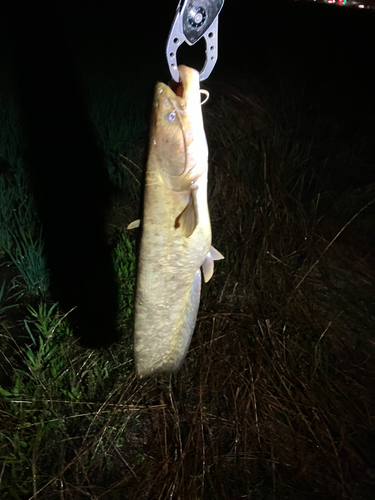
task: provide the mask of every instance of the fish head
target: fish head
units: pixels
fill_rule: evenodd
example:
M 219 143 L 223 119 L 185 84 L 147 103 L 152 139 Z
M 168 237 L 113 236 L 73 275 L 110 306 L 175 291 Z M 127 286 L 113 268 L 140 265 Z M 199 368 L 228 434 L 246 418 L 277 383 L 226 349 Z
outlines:
M 175 191 L 187 191 L 207 169 L 208 149 L 203 124 L 199 78 L 199 73 L 194 69 L 184 66 L 179 66 L 180 83 L 172 82 L 171 87 L 163 83 L 158 83 L 155 88 L 152 119 L 151 124 L 150 147 L 156 157 L 160 176 L 163 182 L 171 189 Z

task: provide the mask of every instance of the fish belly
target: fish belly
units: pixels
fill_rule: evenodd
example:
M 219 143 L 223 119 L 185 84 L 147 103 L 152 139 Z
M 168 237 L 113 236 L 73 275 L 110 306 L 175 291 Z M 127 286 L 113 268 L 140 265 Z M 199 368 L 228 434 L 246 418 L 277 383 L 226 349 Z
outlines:
M 206 199 L 201 199 L 206 208 L 200 210 L 201 216 L 199 224 L 191 237 L 185 238 L 179 229 L 174 227 L 175 219 L 182 207 L 174 207 L 174 203 L 169 207 L 164 201 L 165 213 L 158 212 L 155 218 L 155 207 L 161 207 L 157 199 L 148 199 L 149 195 L 146 191 L 143 230 L 140 248 L 135 310 L 134 346 L 137 375 L 142 376 L 160 372 L 174 372 L 178 370 L 187 352 L 194 329 L 200 299 L 201 277 L 200 268 L 209 250 L 211 242 L 211 233 Z
M 179 310 L 166 304 L 158 310 L 156 307 L 140 308 L 136 317 L 135 334 L 135 357 L 137 374 L 142 377 L 154 373 L 166 372 L 173 373 L 179 369 L 187 353 L 195 325 L 200 300 L 201 272 L 199 268 L 195 274 L 193 281 L 187 295 L 187 299 L 184 303 L 184 308 Z

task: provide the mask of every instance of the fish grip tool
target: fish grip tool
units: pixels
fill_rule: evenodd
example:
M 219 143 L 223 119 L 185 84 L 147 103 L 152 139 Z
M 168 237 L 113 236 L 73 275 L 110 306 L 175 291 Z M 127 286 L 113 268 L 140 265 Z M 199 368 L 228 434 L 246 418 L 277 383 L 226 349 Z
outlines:
M 177 59 L 177 51 L 181 44 L 185 42 L 191 46 L 204 37 L 206 44 L 206 60 L 202 69 L 199 74 L 200 81 L 207 79 L 211 73 L 216 63 L 218 55 L 218 16 L 224 4 L 224 0 L 180 0 L 176 12 L 168 39 L 167 44 L 166 53 L 169 69 L 172 77 L 175 82 L 179 83 L 179 77 Z

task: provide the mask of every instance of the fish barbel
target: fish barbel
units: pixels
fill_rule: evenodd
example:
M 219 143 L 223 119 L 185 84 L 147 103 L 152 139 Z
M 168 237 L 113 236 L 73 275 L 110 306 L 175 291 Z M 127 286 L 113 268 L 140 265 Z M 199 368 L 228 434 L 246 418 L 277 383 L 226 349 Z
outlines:
M 213 261 L 224 257 L 211 246 L 211 228 L 207 200 L 208 148 L 204 131 L 198 71 L 185 66 L 179 66 L 180 83 L 173 89 L 161 82 L 155 86 L 148 158 L 146 168 L 144 202 L 136 294 L 134 346 L 137 375 L 142 377 L 153 373 L 177 371 L 185 358 L 195 326 L 200 297 L 202 265 L 205 282 L 211 278 L 213 271 Z

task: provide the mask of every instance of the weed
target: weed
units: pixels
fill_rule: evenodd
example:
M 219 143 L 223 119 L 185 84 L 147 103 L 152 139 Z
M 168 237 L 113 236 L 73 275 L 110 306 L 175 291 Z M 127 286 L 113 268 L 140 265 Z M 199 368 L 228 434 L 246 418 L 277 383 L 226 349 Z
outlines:
M 57 314 L 58 303 L 53 304 L 48 310 L 46 303 L 40 303 L 37 311 L 31 306 L 27 307 L 32 319 L 24 320 L 25 329 L 31 339 L 32 343 L 23 349 L 26 356 L 26 364 L 31 373 L 36 374 L 42 370 L 48 370 L 53 380 L 57 379 L 58 374 L 67 361 L 61 355 L 61 340 L 72 336 L 71 331 Z M 30 326 L 31 323 L 34 327 L 34 334 Z
M 44 251 L 43 239 L 34 204 L 29 192 L 27 178 L 21 162 L 19 160 L 12 174 L 12 180 L 5 179 L 5 177 L 0 177 L 0 255 L 8 256 L 20 273 L 21 280 L 14 280 L 28 293 L 45 296 L 48 290 L 49 278 Z
M 119 290 L 119 314 L 121 318 L 128 318 L 132 315 L 134 308 L 135 267 L 135 243 L 130 241 L 124 234 L 121 234 L 118 242 L 114 250 L 113 256 L 114 262 L 114 267 L 120 283 Z
M 10 257 L 20 273 L 22 280 L 16 279 L 17 283 L 23 287 L 27 292 L 36 295 L 46 296 L 48 290 L 49 278 L 44 251 L 43 241 L 41 233 L 36 237 L 29 234 L 19 224 L 18 229 L 18 234 L 19 238 L 14 238 L 14 250 L 10 253 Z
M 5 312 L 18 307 L 15 302 L 20 296 L 21 292 L 19 291 L 12 293 L 15 287 L 13 286 L 8 290 L 7 296 L 5 293 L 5 288 L 6 282 L 4 281 L 0 287 L 0 321 L 4 319 L 5 315 Z

